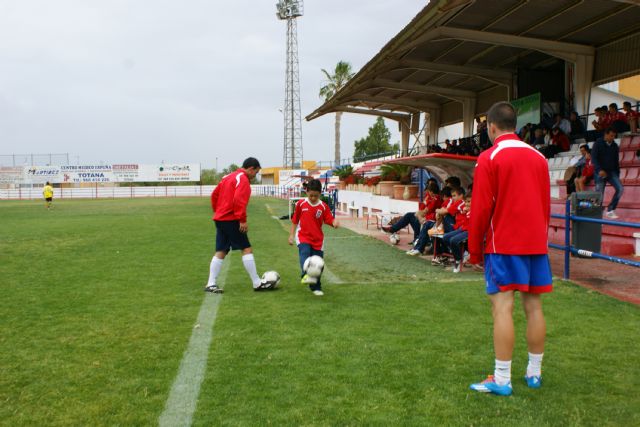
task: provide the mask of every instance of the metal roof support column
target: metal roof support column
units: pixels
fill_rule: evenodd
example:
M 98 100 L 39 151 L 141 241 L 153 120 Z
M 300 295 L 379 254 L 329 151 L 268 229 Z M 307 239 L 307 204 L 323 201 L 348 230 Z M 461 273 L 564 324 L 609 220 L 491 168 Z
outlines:
M 427 112 L 428 117 L 424 120 L 428 120 L 428 135 L 427 146 L 438 143 L 438 133 L 440 126 L 440 109 L 428 109 Z
M 476 98 L 466 98 L 462 100 L 463 108 L 463 127 L 464 137 L 468 137 L 472 136 L 474 132 L 475 120 Z
M 589 109 L 590 95 L 593 82 L 593 74 L 595 58 L 593 55 L 578 55 L 574 64 L 575 68 L 574 87 L 575 85 L 574 102 L 574 108 L 580 115 L 589 113 Z
M 401 154 L 403 157 L 408 156 L 409 149 L 410 133 L 410 127 L 408 123 L 404 121 L 402 121 L 401 123 L 400 121 L 401 133 Z

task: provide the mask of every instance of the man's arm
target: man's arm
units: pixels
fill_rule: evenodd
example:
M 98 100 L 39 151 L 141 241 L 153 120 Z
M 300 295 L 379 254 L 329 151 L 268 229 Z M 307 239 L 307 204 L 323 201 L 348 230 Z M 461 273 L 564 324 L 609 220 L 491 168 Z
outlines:
M 591 154 L 591 160 L 592 164 L 594 167 L 595 171 L 600 171 L 600 167 L 598 157 L 599 152 L 598 147 L 599 146 L 598 141 L 596 141 L 593 146 Z
M 217 184 L 215 188 L 211 195 L 211 203 L 212 209 L 215 213 L 216 209 L 218 200 L 220 192 L 220 184 Z
M 247 215 L 246 210 L 249 200 L 251 194 L 251 190 L 248 178 L 243 174 L 242 174 L 237 185 L 235 189 L 233 203 L 233 208 L 235 216 L 239 220 L 241 227 L 241 232 L 244 226 L 246 230 Z
M 473 205 L 469 227 L 468 245 L 470 256 L 470 263 L 475 264 L 482 262 L 485 236 L 487 232 L 491 219 L 495 203 L 495 195 L 493 185 L 493 178 L 491 174 L 489 157 L 486 156 L 479 159 L 474 175 L 474 182 L 472 195 Z

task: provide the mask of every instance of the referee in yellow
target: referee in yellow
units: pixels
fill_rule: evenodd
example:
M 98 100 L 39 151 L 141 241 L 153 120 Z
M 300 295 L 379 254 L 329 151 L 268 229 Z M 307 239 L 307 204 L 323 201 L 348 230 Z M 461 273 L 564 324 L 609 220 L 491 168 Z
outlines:
M 50 182 L 47 181 L 45 186 L 43 188 L 43 195 L 45 199 L 46 204 L 46 208 L 49 209 L 52 207 L 53 193 L 53 188 L 50 183 Z

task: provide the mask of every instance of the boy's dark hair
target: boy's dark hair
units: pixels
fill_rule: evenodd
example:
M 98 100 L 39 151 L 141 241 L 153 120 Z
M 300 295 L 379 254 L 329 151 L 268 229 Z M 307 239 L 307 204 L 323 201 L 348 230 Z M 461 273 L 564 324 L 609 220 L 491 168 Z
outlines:
M 464 198 L 465 201 L 469 201 L 473 198 L 472 197 L 471 193 L 469 193 L 465 195 Z
M 618 110 L 618 106 L 617 103 L 613 102 L 615 103 L 611 103 L 609 106 L 609 108 L 613 108 L 612 107 L 616 109 L 617 110 Z
M 48 181 L 47 180 L 46 185 L 50 185 L 50 182 Z
M 451 188 L 449 187 L 444 187 L 441 191 L 441 195 L 444 197 L 451 197 Z
M 316 179 L 311 179 L 313 180 L 308 181 L 306 187 L 307 191 L 316 191 L 321 192 L 322 190 L 322 184 L 320 180 Z
M 499 129 L 505 131 L 512 131 L 516 129 L 517 123 L 517 115 L 513 106 L 507 102 L 503 101 L 494 104 L 489 110 L 487 114 L 487 121 L 489 124 L 493 124 Z
M 590 147 L 585 143 L 586 144 L 581 144 L 579 147 L 579 149 L 584 148 L 587 153 L 590 153 L 591 151 Z
M 434 194 L 439 194 L 439 188 L 437 184 L 438 183 L 431 181 L 433 182 L 429 182 L 427 186 L 427 191 L 428 191 Z
M 456 176 L 449 176 L 445 181 L 445 183 L 449 185 L 451 187 L 460 187 L 461 183 L 460 178 Z
M 465 195 L 465 190 L 461 187 L 453 187 L 451 190 L 452 193 L 456 193 L 463 196 Z
M 627 107 L 631 108 L 631 102 L 627 101 L 624 101 L 623 104 L 623 106 L 629 106 Z
M 614 133 L 617 134 L 617 130 L 613 127 L 609 127 L 605 129 L 604 134 Z
M 257 159 L 253 157 L 248 157 L 250 158 L 245 159 L 242 165 L 242 168 L 245 169 L 252 168 L 261 169 L 261 165 Z

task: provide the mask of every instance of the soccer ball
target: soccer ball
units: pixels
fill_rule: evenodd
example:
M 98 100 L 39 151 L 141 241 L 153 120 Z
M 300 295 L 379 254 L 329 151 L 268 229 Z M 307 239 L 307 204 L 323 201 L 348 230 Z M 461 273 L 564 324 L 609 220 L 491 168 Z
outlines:
M 275 271 L 266 271 L 262 276 L 261 280 L 264 289 L 275 289 L 278 285 L 280 282 L 280 275 Z
M 391 244 L 396 245 L 400 242 L 400 239 L 396 233 L 392 233 L 389 237 Z
M 324 261 L 322 257 L 315 255 L 306 259 L 303 268 L 304 272 L 309 276 L 315 278 L 319 278 L 322 274 L 324 267 Z

